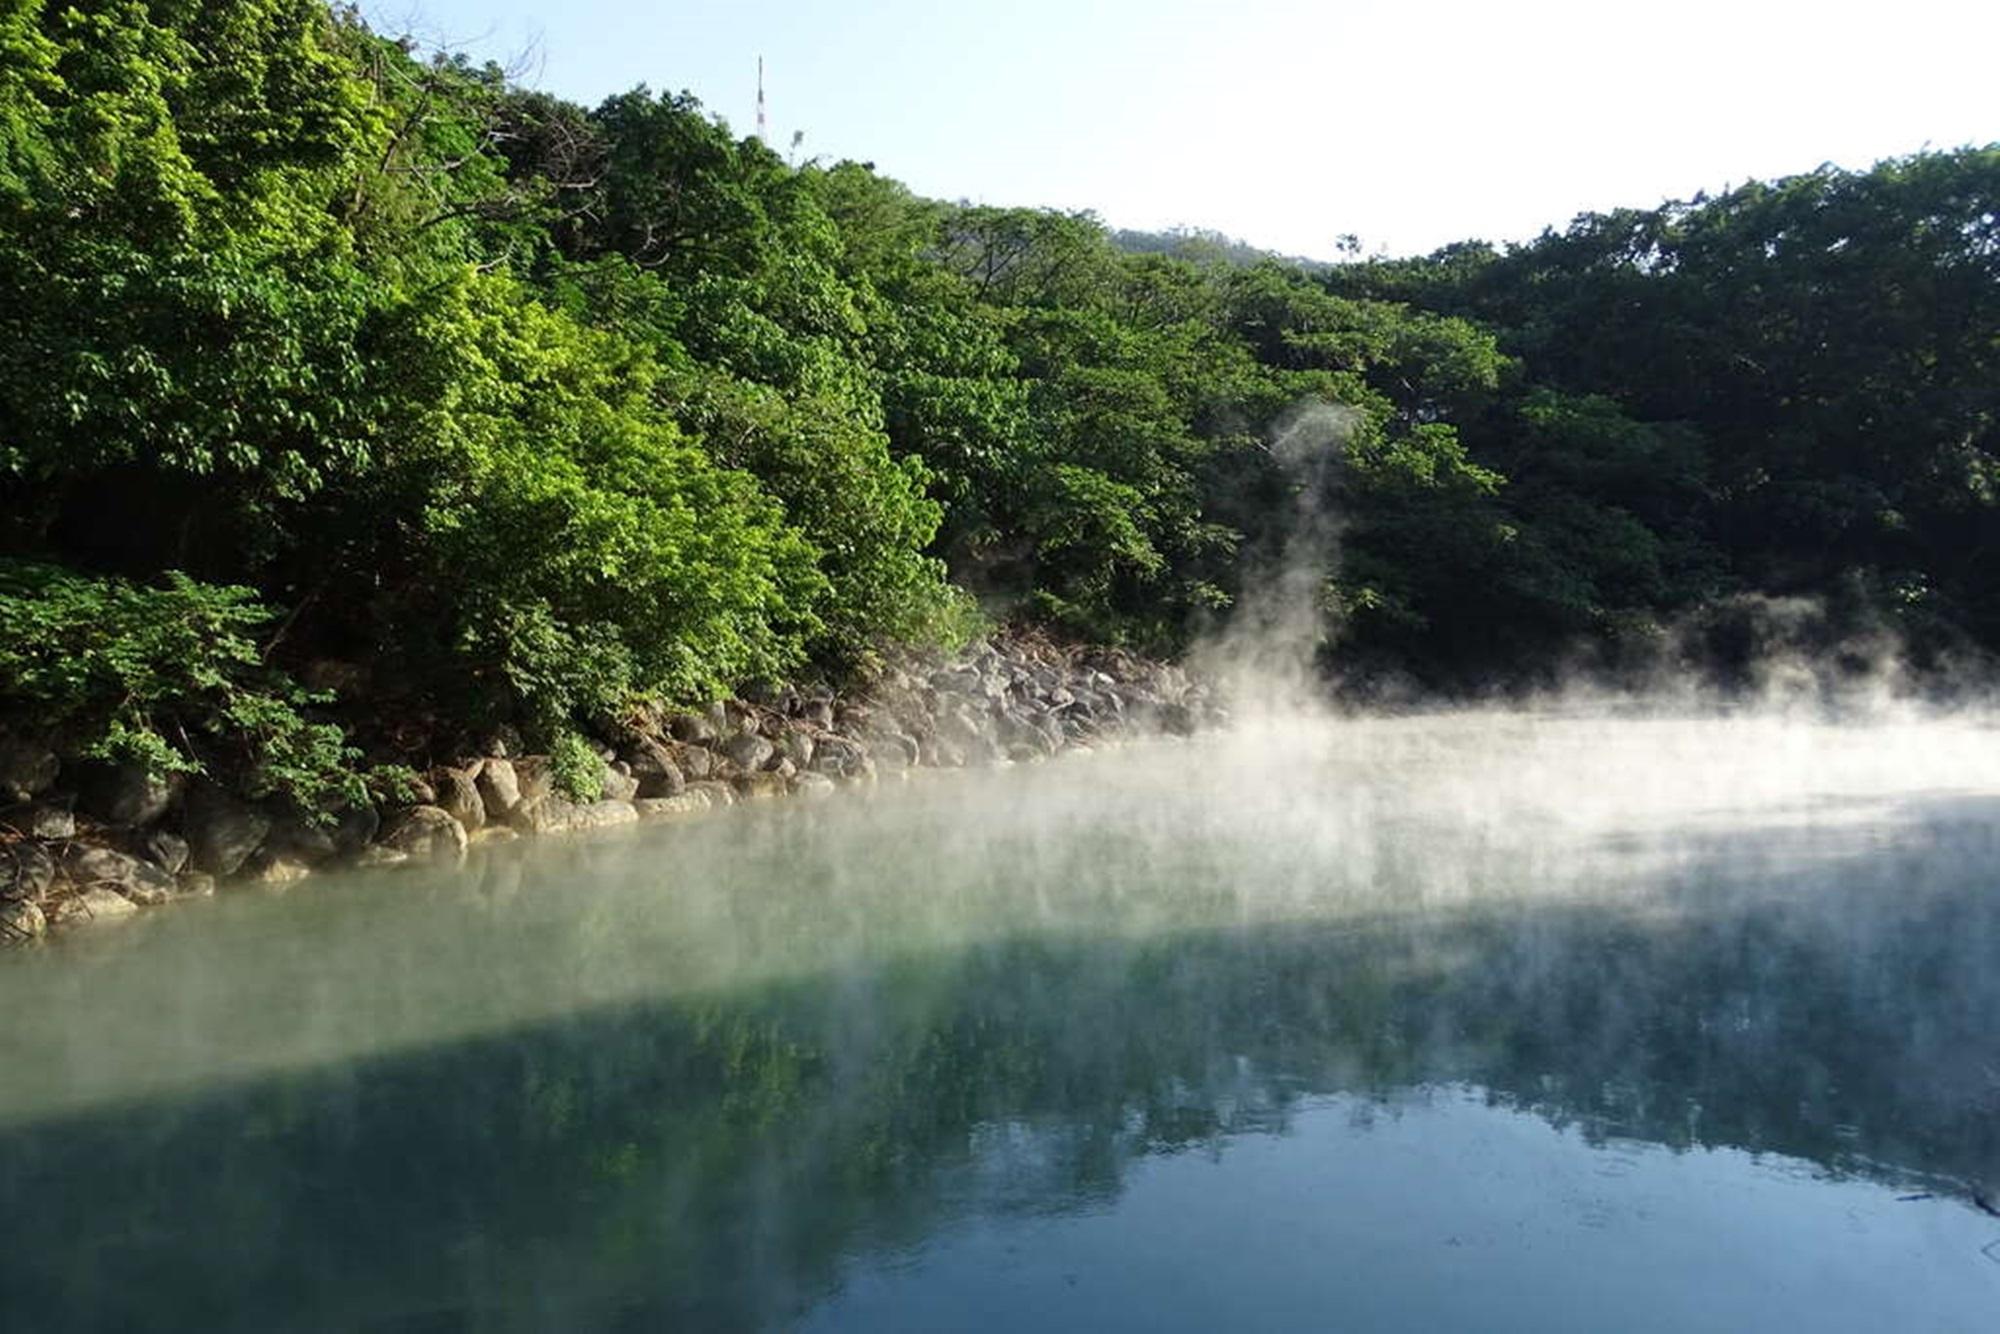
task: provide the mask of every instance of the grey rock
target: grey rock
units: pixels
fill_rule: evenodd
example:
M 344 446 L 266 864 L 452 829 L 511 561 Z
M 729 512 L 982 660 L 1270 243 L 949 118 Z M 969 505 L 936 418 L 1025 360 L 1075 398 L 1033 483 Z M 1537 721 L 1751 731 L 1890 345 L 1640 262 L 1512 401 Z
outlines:
M 610 799 L 578 804 L 555 794 L 525 802 L 509 815 L 510 822 L 517 831 L 529 834 L 544 834 L 610 827 L 635 822 L 638 818 L 637 808 L 629 801 Z
M 438 795 L 437 805 L 449 814 L 469 833 L 476 831 L 485 825 L 487 813 L 483 795 L 471 772 L 463 769 L 447 768 L 438 771 L 432 778 Z
M 164 902 L 174 895 L 176 885 L 172 875 L 151 863 L 108 848 L 89 847 L 76 850 L 67 859 L 65 869 L 72 882 L 83 888 L 102 887 L 113 890 L 135 903 L 150 905 Z
M 765 799 L 784 795 L 789 789 L 789 781 L 780 775 L 766 771 L 741 774 L 733 782 L 740 797 L 747 799 Z
M 722 747 L 722 753 L 734 764 L 744 770 L 752 771 L 760 769 L 771 757 L 775 749 L 771 742 L 757 734 L 746 732 L 731 737 Z
M 411 857 L 407 852 L 377 844 L 373 844 L 361 850 L 354 860 L 354 866 L 363 869 L 380 869 L 403 866 L 411 863 Z
M 36 843 L 25 841 L 0 842 L 0 900 L 38 900 L 54 885 L 57 872 L 56 861 L 46 848 Z
M 251 883 L 272 887 L 288 886 L 309 877 L 312 873 L 311 866 L 296 858 L 282 855 L 272 856 L 260 854 L 247 869 L 243 878 Z
M 677 795 L 684 789 L 686 779 L 676 759 L 675 752 L 666 745 L 651 738 L 642 737 L 635 740 L 627 748 L 624 759 L 637 783 L 636 797 L 661 798 Z
M 371 844 L 380 829 L 382 815 L 371 805 L 364 804 L 345 808 L 338 813 L 332 835 L 337 856 L 355 856 Z
M 210 786 L 202 785 L 189 791 L 183 815 L 183 832 L 189 843 L 194 867 L 223 878 L 236 872 L 260 846 L 270 829 L 269 817 L 238 802 Z
M 672 753 L 674 761 L 688 783 L 713 778 L 716 758 L 711 751 L 696 745 L 675 742 Z
M 509 807 L 510 813 L 520 805 L 550 796 L 554 791 L 553 775 L 550 761 L 547 756 L 536 755 L 523 757 L 513 762 L 512 768 L 515 776 L 519 800 L 516 807 Z
M 379 838 L 380 845 L 403 853 L 416 860 L 462 857 L 467 849 L 467 831 L 448 812 L 436 806 L 419 805 L 400 812 L 391 818 L 384 827 Z
M 873 764 L 867 748 L 857 740 L 837 735 L 830 735 L 819 739 L 812 767 L 814 772 L 842 778 L 856 778 L 873 771 Z
M 722 807 L 734 804 L 737 799 L 736 791 L 730 783 L 709 779 L 690 782 L 685 790 L 689 793 L 700 793 L 708 796 L 711 806 Z
M 487 820 L 503 821 L 513 809 L 521 803 L 522 795 L 514 764 L 504 757 L 488 757 L 480 766 L 475 777 L 475 783 Z
M 836 787 L 834 780 L 822 774 L 809 772 L 799 774 L 792 779 L 792 791 L 797 795 L 808 798 L 819 798 L 831 795 Z
M 197 871 L 186 871 L 177 877 L 177 893 L 181 898 L 210 897 L 215 894 L 217 885 L 215 877 L 206 873 Z
M 59 759 L 52 749 L 38 740 L 16 736 L 0 736 L 0 801 L 21 802 L 28 801 L 54 784 L 60 769 Z
M 628 766 L 617 763 L 607 763 L 604 767 L 600 787 L 600 795 L 602 799 L 625 802 L 629 802 L 638 795 L 640 788 L 639 780 L 633 776 Z
M 34 902 L 23 899 L 0 901 L 0 946 L 26 943 L 41 937 L 47 931 L 47 920 L 40 907 Z
M 85 765 L 79 775 L 79 805 L 87 813 L 109 824 L 119 826 L 144 826 L 159 820 L 168 810 L 184 785 L 182 775 L 157 775 L 135 763 Z
M 798 766 L 788 756 L 778 755 L 766 766 L 765 772 L 773 773 L 782 778 L 790 779 L 799 772 Z
M 47 840 L 65 840 L 75 837 L 76 825 L 73 811 L 66 805 L 47 801 L 35 803 L 22 811 L 10 812 L 6 821 L 32 837 Z
M 719 738 L 715 723 L 709 716 L 693 713 L 674 714 L 669 720 L 668 726 L 672 736 L 677 740 L 698 745 L 711 745 Z
M 342 849 L 337 824 L 330 828 L 319 825 L 297 815 L 288 814 L 274 819 L 260 852 L 311 866 L 332 858 Z
M 640 818 L 646 820 L 681 817 L 701 813 L 711 809 L 713 804 L 710 794 L 704 790 L 690 789 L 673 796 L 640 798 L 633 804 Z
M 84 889 L 69 900 L 70 908 L 62 920 L 113 921 L 129 917 L 138 911 L 137 904 L 115 890 L 104 886 L 92 886 Z
M 190 851 L 188 843 L 177 835 L 162 829 L 146 831 L 137 844 L 138 853 L 170 875 L 179 875 L 188 865 Z

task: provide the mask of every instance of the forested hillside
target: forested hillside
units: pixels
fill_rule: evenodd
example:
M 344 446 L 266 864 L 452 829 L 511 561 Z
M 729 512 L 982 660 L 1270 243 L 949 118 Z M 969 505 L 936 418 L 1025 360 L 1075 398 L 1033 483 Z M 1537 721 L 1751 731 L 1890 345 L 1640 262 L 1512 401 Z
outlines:
M 2000 531 L 2000 148 L 1925 155 L 1854 175 L 1830 169 L 1657 210 L 1585 217 L 1526 246 L 1312 268 L 1215 251 L 1128 252 L 1093 217 L 926 201 L 860 163 L 789 165 L 680 96 L 634 90 L 587 109 L 511 84 L 496 68 L 422 56 L 316 0 L 0 0 L 0 707 L 104 755 L 211 772 L 307 803 L 353 788 L 357 745 L 387 757 L 506 720 L 545 746 L 646 696 L 691 702 L 755 681 L 855 672 L 888 643 L 951 642 L 1006 618 L 1165 653 L 1218 624 L 1278 555 L 1309 476 L 1341 537 L 1322 590 L 1331 662 L 1444 690 L 1532 679 L 1597 647 L 1615 659 L 1689 613 L 1737 593 L 1812 594 L 1905 631 L 1920 654 L 2000 645 L 2000 588 L 1990 574 Z M 1351 408 L 1331 466 L 1303 468 L 1271 448 L 1273 427 L 1312 401 Z

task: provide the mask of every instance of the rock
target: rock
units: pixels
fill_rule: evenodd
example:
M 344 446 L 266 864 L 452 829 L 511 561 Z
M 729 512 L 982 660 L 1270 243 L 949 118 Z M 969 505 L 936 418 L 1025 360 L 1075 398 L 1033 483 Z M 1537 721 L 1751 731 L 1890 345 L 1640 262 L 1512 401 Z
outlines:
M 210 785 L 200 785 L 189 791 L 183 815 L 183 832 L 190 846 L 192 862 L 196 868 L 221 877 L 233 874 L 259 848 L 269 831 L 271 822 L 265 815 L 234 800 Z
M 486 823 L 487 811 L 483 795 L 471 772 L 462 769 L 446 768 L 438 771 L 434 776 L 434 784 L 438 794 L 437 805 L 449 814 L 469 833 L 479 830 Z
M 776 742 L 779 753 L 792 762 L 795 771 L 810 768 L 816 747 L 815 737 L 805 728 L 800 726 L 787 726 L 781 730 Z
M 625 759 L 638 784 L 635 796 L 643 798 L 672 797 L 684 789 L 686 779 L 673 753 L 667 746 L 650 738 L 640 738 L 628 747 Z
M 856 778 L 873 771 L 873 764 L 866 747 L 854 739 L 838 735 L 828 735 L 818 739 L 811 771 L 826 775 L 844 778 Z
M 718 738 L 718 733 L 714 722 L 707 716 L 691 713 L 673 715 L 668 721 L 669 731 L 675 739 L 692 744 L 706 746 L 713 744 Z
M 706 794 L 712 807 L 722 807 L 734 804 L 737 799 L 735 789 L 728 783 L 710 779 L 689 782 L 685 792 Z
M 74 814 L 67 805 L 50 802 L 38 802 L 22 810 L 8 812 L 4 819 L 5 823 L 34 838 L 46 840 L 65 840 L 75 837 L 76 828 Z
M 304 862 L 288 856 L 265 856 L 260 854 L 254 861 L 244 878 L 252 883 L 276 887 L 286 886 L 307 878 L 312 874 L 311 867 Z
M 380 845 L 403 853 L 415 860 L 426 860 L 444 857 L 460 858 L 465 854 L 468 842 L 466 829 L 446 811 L 436 806 L 419 805 L 398 813 L 385 825 L 379 838 Z
M 136 846 L 138 853 L 170 875 L 179 875 L 188 865 L 190 850 L 186 840 L 164 829 L 153 829 L 141 836 Z
M 342 849 L 337 833 L 338 826 L 322 827 L 300 816 L 288 814 L 275 819 L 260 852 L 311 866 L 332 858 Z
M 414 805 L 435 805 L 437 796 L 434 786 L 426 779 L 418 778 L 411 780 L 409 787 L 409 797 Z
M 137 912 L 137 904 L 112 889 L 102 886 L 91 886 L 68 899 L 68 908 L 62 919 L 66 923 L 73 920 L 110 921 L 128 917 Z
M 823 774 L 807 772 L 799 774 L 791 781 L 791 790 L 799 796 L 809 798 L 820 798 L 832 795 L 836 788 L 835 782 Z
M 480 753 L 487 757 L 505 760 L 521 757 L 525 752 L 525 746 L 520 732 L 510 724 L 500 724 L 480 746 Z
M 149 862 L 108 848 L 89 847 L 77 849 L 67 858 L 65 869 L 71 881 L 81 887 L 107 887 L 135 903 L 149 905 L 165 902 L 174 894 L 176 886 L 172 875 Z
M 767 765 L 765 771 L 789 780 L 799 772 L 797 765 L 788 756 L 778 755 Z
M 639 794 L 640 783 L 632 774 L 628 766 L 617 763 L 608 763 L 604 766 L 600 787 L 600 798 L 610 800 L 628 802 Z
M 151 825 L 164 815 L 180 792 L 185 780 L 182 775 L 157 775 L 136 763 L 84 765 L 78 777 L 78 802 L 85 812 L 110 825 L 132 827 Z
M 57 865 L 52 855 L 40 844 L 24 841 L 0 842 L 0 900 L 38 900 L 51 888 L 56 877 Z
M 733 736 L 721 747 L 722 754 L 738 767 L 746 771 L 760 770 L 774 753 L 775 748 L 770 741 L 753 732 L 743 732 Z
M 503 843 L 517 840 L 520 836 L 517 831 L 507 825 L 487 825 L 469 834 L 469 842 L 473 845 L 483 845 L 491 843 Z
M 765 799 L 784 795 L 789 789 L 789 781 L 782 776 L 766 771 L 741 774 L 732 781 L 738 793 L 745 799 Z
M 708 750 L 700 746 L 675 742 L 671 752 L 673 761 L 687 782 L 695 782 L 713 778 L 717 758 Z
M 554 790 L 552 767 L 548 756 L 523 756 L 512 763 L 512 769 L 515 776 L 519 800 L 516 805 L 508 808 L 510 814 L 521 805 L 552 795 Z
M 38 938 L 46 932 L 47 920 L 39 906 L 32 901 L 19 899 L 0 902 L 0 945 L 23 944 Z
M 524 803 L 509 816 L 513 827 L 523 833 L 542 834 L 611 827 L 636 822 L 638 815 L 636 807 L 629 801 L 608 799 L 578 804 L 555 794 Z
M 187 871 L 177 877 L 177 893 L 181 898 L 210 897 L 215 894 L 217 885 L 215 877 L 206 873 L 197 871 Z
M 59 759 L 52 749 L 39 741 L 17 736 L 0 736 L 0 802 L 26 802 L 53 785 L 60 769 Z
M 357 855 L 370 845 L 380 830 L 381 815 L 371 804 L 346 807 L 337 814 L 332 834 L 336 855 L 349 857 Z
M 489 757 L 479 767 L 474 781 L 488 820 L 503 821 L 523 799 L 514 764 L 504 757 Z
M 662 797 L 640 798 L 633 804 L 641 820 L 649 820 L 687 816 L 704 812 L 710 809 L 713 803 L 709 793 L 701 790 L 685 790 L 678 795 Z
M 799 714 L 800 718 L 822 731 L 830 731 L 834 724 L 834 710 L 832 698 L 820 697 L 807 700 L 802 704 Z
M 360 850 L 353 863 L 357 868 L 368 869 L 381 869 L 406 865 L 411 861 L 409 854 L 400 850 L 377 844 L 373 844 Z

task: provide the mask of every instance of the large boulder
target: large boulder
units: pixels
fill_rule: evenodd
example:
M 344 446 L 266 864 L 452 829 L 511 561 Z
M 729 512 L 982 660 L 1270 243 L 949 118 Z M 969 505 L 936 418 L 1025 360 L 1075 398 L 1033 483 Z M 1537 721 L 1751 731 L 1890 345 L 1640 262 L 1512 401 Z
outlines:
M 517 805 L 526 804 L 551 795 L 554 791 L 554 775 L 550 757 L 543 755 L 522 756 L 512 764 L 519 800 Z
M 237 801 L 210 785 L 199 785 L 188 793 L 183 815 L 183 832 L 190 846 L 195 868 L 223 878 L 234 874 L 262 844 L 272 824 L 268 816 Z
M 75 850 L 67 859 L 65 869 L 70 880 L 86 890 L 94 886 L 112 889 L 134 903 L 145 905 L 161 904 L 174 896 L 176 884 L 173 876 L 151 863 L 108 848 L 88 847 Z
M 492 821 L 504 821 L 512 810 L 521 803 L 522 795 L 514 764 L 504 757 L 488 757 L 478 768 L 475 780 L 486 818 Z
M 78 776 L 78 803 L 81 809 L 107 824 L 133 827 L 151 825 L 166 813 L 184 784 L 181 775 L 157 775 L 137 763 L 91 764 L 82 767 Z
M 433 785 L 437 793 L 437 806 L 449 814 L 469 833 L 479 830 L 486 823 L 487 811 L 483 795 L 471 772 L 463 769 L 443 768 L 433 775 Z
M 0 803 L 28 801 L 53 785 L 60 769 L 60 761 L 52 748 L 37 739 L 10 735 L 0 735 Z
M 420 805 L 401 811 L 389 820 L 378 837 L 381 846 L 403 853 L 414 860 L 463 857 L 468 845 L 467 831 L 448 812 L 436 806 Z

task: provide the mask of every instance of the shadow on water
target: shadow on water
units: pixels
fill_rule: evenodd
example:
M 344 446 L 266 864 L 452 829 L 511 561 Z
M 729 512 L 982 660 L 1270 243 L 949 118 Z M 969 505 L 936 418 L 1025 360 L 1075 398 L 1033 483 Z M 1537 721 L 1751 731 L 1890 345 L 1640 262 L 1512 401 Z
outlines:
M 226 1077 L 183 1089 L 144 1086 L 88 1104 L 23 1098 L 0 1128 L 0 1285 L 8 1328 L 759 1328 L 790 1323 L 838 1288 L 856 1258 L 898 1253 L 969 1217 L 1086 1212 L 1114 1205 L 1136 1163 L 1288 1131 L 1299 1111 L 1332 1094 L 1384 1105 L 1450 1086 L 1600 1141 L 1749 1149 L 1920 1192 L 2000 1179 L 2000 896 L 1994 890 L 2000 800 L 1926 792 L 1835 827 L 1779 805 L 1728 828 L 1656 836 L 1602 831 L 1539 862 L 1515 844 L 1376 848 L 1365 869 L 1371 884 L 1444 864 L 1492 892 L 1371 901 L 1334 914 L 1244 891 L 1226 854 L 1172 890 L 1178 910 L 1134 930 L 1131 887 L 1087 884 L 1086 866 L 1132 866 L 1131 856 L 932 867 L 938 885 L 1011 883 L 1017 896 L 972 931 L 913 929 L 900 896 L 830 921 L 825 897 L 744 890 L 680 896 L 667 926 L 696 950 L 761 949 L 775 966 L 734 955 L 701 988 L 624 988 L 658 940 L 579 909 L 574 868 L 628 865 L 615 843 L 501 858 L 432 905 L 459 920 L 443 935 L 423 908 L 381 955 L 411 993 L 377 1012 L 272 942 L 276 968 L 317 1005 L 354 1004 L 375 1033 L 401 1011 L 486 985 L 526 1001 L 403 1043 L 314 1045 L 309 1005 L 246 1044 L 285 1038 L 317 1053 L 310 1061 L 217 1062 Z M 89 1032 L 70 1029 L 8 1067 L 57 1084 Z M 757 827 L 780 864 L 819 828 L 772 818 Z M 292 903 L 220 907 L 254 935 Z M 426 953 L 458 979 L 438 993 L 407 978 Z M 1644 876 L 1647 894 L 1590 894 L 1593 875 Z M 171 939 L 104 944 L 109 960 L 170 953 Z M 668 877 L 717 854 L 712 834 L 689 839 Z M 95 1022 L 145 1028 L 147 1015 L 95 1013 Z M 89 958 L 37 961 L 91 976 Z M 1572 878 L 1560 894 L 1530 884 L 1541 875 Z M 9 1024 L 62 1025 L 15 1007 Z M 351 942 L 305 938 L 339 960 Z M 1314 862 L 1299 874 L 1338 879 L 1339 866 Z

